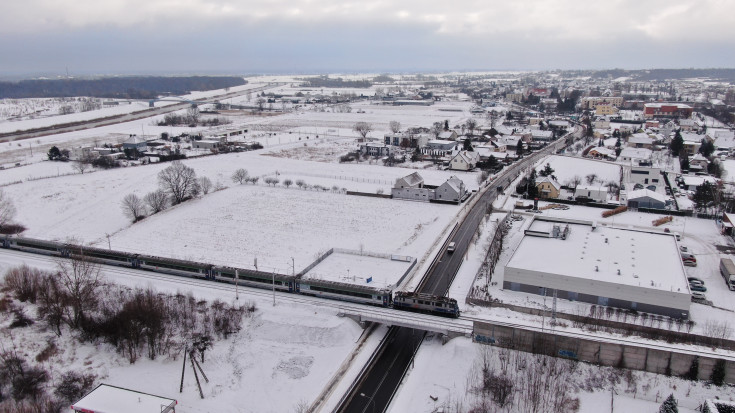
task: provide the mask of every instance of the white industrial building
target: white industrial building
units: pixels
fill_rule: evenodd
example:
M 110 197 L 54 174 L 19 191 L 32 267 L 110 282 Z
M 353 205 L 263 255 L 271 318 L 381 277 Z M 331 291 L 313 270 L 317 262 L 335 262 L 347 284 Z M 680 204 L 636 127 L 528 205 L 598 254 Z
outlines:
M 598 226 L 588 221 L 559 219 L 546 217 L 536 217 L 526 231 L 523 239 L 505 268 L 503 284 L 504 289 L 552 296 L 555 289 L 558 298 L 665 315 L 678 318 L 688 318 L 691 300 L 689 287 L 675 237 L 671 234 L 648 232 L 633 229 Z

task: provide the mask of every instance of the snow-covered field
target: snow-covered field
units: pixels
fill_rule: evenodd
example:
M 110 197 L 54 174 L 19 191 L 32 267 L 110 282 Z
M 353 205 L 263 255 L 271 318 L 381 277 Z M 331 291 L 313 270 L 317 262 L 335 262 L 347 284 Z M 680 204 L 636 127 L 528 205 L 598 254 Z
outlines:
M 536 164 L 536 169 L 539 171 L 543 169 L 548 162 L 554 170 L 553 176 L 556 176 L 558 182 L 563 185 L 568 184 L 574 177 L 580 177 L 582 184 L 586 184 L 586 176 L 593 173 L 597 175 L 596 183 L 604 184 L 611 181 L 619 183 L 621 175 L 621 166 L 614 163 L 595 160 L 565 156 L 552 155 Z
M 68 146 L 115 140 L 133 133 L 151 136 L 166 132 L 177 134 L 192 128 L 157 127 L 153 118 L 127 123 L 0 146 L 0 164 L 29 164 L 0 171 L 0 184 L 18 208 L 17 220 L 28 227 L 28 237 L 62 240 L 72 237 L 96 246 L 121 250 L 251 268 L 256 257 L 260 271 L 298 272 L 331 247 L 421 257 L 443 240 L 442 234 L 464 207 L 345 195 L 343 190 L 388 194 L 393 181 L 416 170 L 403 167 L 387 168 L 378 161 L 340 164 L 337 157 L 357 147 L 352 125 L 360 120 L 372 123 L 375 129 L 369 136 L 381 139 L 393 119 L 404 125 L 430 127 L 433 122 L 448 120 L 453 127 L 470 117 L 471 101 L 449 101 L 426 107 L 400 107 L 355 103 L 351 113 L 300 109 L 274 117 L 234 116 L 232 127 L 249 127 L 246 138 L 261 141 L 265 150 L 190 159 L 184 163 L 224 188 L 132 224 L 121 209 L 121 199 L 132 192 L 141 197 L 158 187 L 157 176 L 167 163 L 71 175 L 71 164 L 42 161 L 50 145 Z M 258 302 L 256 317 L 246 320 L 243 331 L 213 348 L 204 367 L 212 382 L 205 389 L 205 400 L 200 400 L 190 374 L 182 394 L 177 393 L 181 360 L 142 360 L 131 366 L 108 348 L 79 343 L 65 336 L 64 351 L 52 360 L 57 368 L 90 368 L 105 382 L 178 399 L 181 412 L 229 411 L 244 412 L 286 412 L 313 403 L 343 363 L 349 360 L 363 331 L 353 321 L 336 317 L 336 311 L 316 304 L 279 300 L 275 308 L 262 295 L 242 288 L 241 297 Z M 477 361 L 479 346 L 462 337 L 442 346 L 438 337 L 429 336 L 390 408 L 392 412 L 431 412 L 450 400 L 471 403 L 471 387 L 467 379 Z M 684 235 L 682 243 L 697 255 L 699 266 L 685 271 L 706 280 L 708 297 L 720 309 L 693 303 L 694 332 L 700 332 L 707 319 L 730 320 L 735 306 L 716 269 L 719 256 L 714 246 L 731 242 L 720 235 L 713 221 L 677 218 L 665 226 Z M 635 372 L 638 382 L 635 393 L 616 386 L 615 408 L 633 411 L 655 411 L 663 398 L 673 391 L 687 413 L 703 398 L 716 394 L 732 399 L 732 391 Z M 469 316 L 539 325 L 542 320 L 506 310 L 486 309 L 463 304 L 473 285 L 494 223 L 502 214 L 491 215 L 469 250 L 449 293 Z M 600 182 L 619 181 L 620 165 L 554 155 L 535 166 L 539 169 L 549 162 L 562 185 L 576 175 L 597 174 Z M 403 273 L 405 263 L 386 265 L 369 259 L 344 261 L 342 256 L 332 257 L 313 269 L 312 276 L 341 277 L 347 270 L 356 280 L 377 272 Z M 567 211 L 548 210 L 542 214 L 599 221 L 608 224 L 648 227 L 659 216 L 628 212 L 603 220 L 600 209 L 573 206 Z M 181 287 L 174 281 L 129 278 L 121 282 L 171 291 L 191 289 L 198 298 L 232 300 L 232 293 L 201 287 Z M 439 184 L 452 175 L 458 175 L 470 190 L 478 188 L 476 173 L 448 172 L 413 164 L 428 183 Z M 541 307 L 544 297 L 499 290 L 502 284 L 490 287 L 490 294 L 506 302 Z M 581 411 L 591 411 L 610 404 L 610 391 L 580 392 Z M 265 186 L 264 177 L 298 180 L 325 188 L 321 190 Z M 31 358 L 50 335 L 49 331 L 24 335 Z M 262 179 L 257 185 L 232 183 L 230 176 L 239 167 Z M 521 235 L 527 220 L 512 224 L 508 244 L 511 248 Z M 580 304 L 560 300 L 559 311 L 576 312 Z M 257 81 L 294 82 L 293 76 L 270 76 Z M 285 85 L 273 90 L 291 95 L 300 89 Z M 509 249 L 500 256 L 499 273 L 513 251 Z M 363 362 L 373 347 L 368 347 L 355 359 Z M 505 196 L 508 208 L 516 200 Z M 232 101 L 239 104 L 248 98 L 242 97 Z

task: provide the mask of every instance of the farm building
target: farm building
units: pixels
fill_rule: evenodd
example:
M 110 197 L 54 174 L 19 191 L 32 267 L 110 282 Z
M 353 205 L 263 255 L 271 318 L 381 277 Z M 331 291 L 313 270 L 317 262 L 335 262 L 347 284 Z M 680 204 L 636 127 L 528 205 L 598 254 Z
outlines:
M 689 287 L 674 235 L 594 225 L 588 221 L 559 219 L 546 217 L 536 217 L 526 231 L 523 239 L 505 268 L 503 284 L 504 289 L 528 293 L 553 295 L 554 288 L 558 298 L 665 315 L 678 318 L 688 318 L 691 300 Z
M 175 413 L 175 408 L 177 404 L 176 400 L 118 387 L 105 384 L 101 384 L 70 407 L 76 412 L 93 413 L 101 412 L 108 413 L 126 412 L 153 413 Z

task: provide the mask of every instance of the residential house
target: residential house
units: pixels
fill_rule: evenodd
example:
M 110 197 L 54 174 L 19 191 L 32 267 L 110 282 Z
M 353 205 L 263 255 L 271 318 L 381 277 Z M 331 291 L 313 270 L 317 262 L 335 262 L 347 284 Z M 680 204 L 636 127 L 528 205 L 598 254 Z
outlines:
M 540 198 L 558 198 L 561 190 L 561 186 L 556 180 L 549 176 L 545 177 L 539 177 L 536 181 L 536 185 Z
M 136 135 L 130 135 L 129 139 L 123 142 L 123 150 L 136 150 L 141 153 L 147 151 L 147 143 L 145 139 L 141 138 Z
M 457 141 L 433 140 L 429 140 L 426 144 L 421 150 L 426 155 L 442 157 L 452 152 L 456 148 L 460 146 Z
M 682 132 L 681 135 L 684 141 L 683 151 L 692 157 L 694 154 L 698 153 L 701 146 L 701 140 L 707 136 L 705 135 L 699 135 L 695 133 L 687 132 Z
M 432 185 L 426 185 L 422 177 L 416 172 L 401 178 L 397 179 L 391 191 L 392 198 L 410 200 L 424 202 L 448 202 L 459 203 L 466 196 L 467 192 L 465 185 L 458 177 L 452 176 L 446 181 L 437 187 Z
M 616 160 L 616 155 L 615 150 L 604 147 L 594 147 L 588 151 L 587 156 L 598 159 L 612 160 Z
M 630 183 L 633 185 L 638 184 L 646 186 L 651 185 L 663 185 L 664 181 L 660 169 L 655 167 L 635 165 L 624 166 L 624 171 L 625 181 Z
M 438 139 L 441 140 L 447 140 L 456 141 L 458 137 L 457 133 L 455 131 L 449 130 L 451 131 L 442 131 L 442 132 L 438 134 Z
M 709 162 L 701 153 L 697 153 L 689 159 L 690 166 L 689 170 L 692 172 L 706 172 Z
M 708 131 L 706 136 L 713 141 L 718 151 L 725 151 L 732 152 L 735 148 L 735 132 L 727 130 L 717 130 L 713 131 Z
M 94 151 L 92 147 L 75 147 L 70 150 L 69 158 L 72 160 L 78 161 L 82 160 L 86 161 L 94 159 L 99 156 L 98 152 Z
M 474 169 L 479 159 L 479 157 L 477 153 L 473 151 L 468 151 L 462 150 L 457 153 L 450 161 L 449 165 L 449 169 L 454 170 L 468 171 Z
M 574 197 L 575 199 L 586 200 L 590 200 L 599 203 L 606 203 L 607 199 L 607 188 L 601 184 L 597 185 L 579 185 L 575 188 Z
M 698 132 L 700 131 L 700 127 L 694 119 L 683 119 L 679 121 L 679 126 L 681 130 L 681 131 L 692 132 Z
M 391 147 L 382 143 L 369 142 L 365 143 L 362 143 L 359 148 L 361 154 L 366 155 L 378 157 L 382 156 L 386 156 L 390 155 L 391 151 Z
M 434 190 L 434 201 L 445 202 L 454 202 L 459 203 L 467 192 L 463 181 L 453 175 L 446 181 Z
M 414 172 L 402 178 L 398 178 L 395 183 L 393 188 L 423 188 L 424 184 L 424 180 L 419 174 L 418 172 Z
M 649 137 L 649 135 L 645 133 L 635 133 L 629 137 L 627 143 L 629 147 L 637 148 L 641 148 L 652 149 L 653 139 Z
M 627 163 L 632 163 L 637 164 L 641 161 L 647 161 L 651 159 L 652 155 L 652 150 L 643 148 L 638 148 L 626 147 L 622 149 L 622 150 L 617 160 Z
M 547 130 L 548 131 L 538 130 L 533 130 L 531 131 L 532 139 L 533 141 L 547 143 L 552 141 L 553 139 L 553 131 Z

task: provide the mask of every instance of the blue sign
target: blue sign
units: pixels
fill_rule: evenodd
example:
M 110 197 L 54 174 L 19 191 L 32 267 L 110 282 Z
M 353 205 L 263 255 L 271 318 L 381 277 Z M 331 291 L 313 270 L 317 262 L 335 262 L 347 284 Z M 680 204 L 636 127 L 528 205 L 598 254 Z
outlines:
M 366 283 L 368 283 L 372 282 L 372 277 L 368 277 L 366 281 Z

